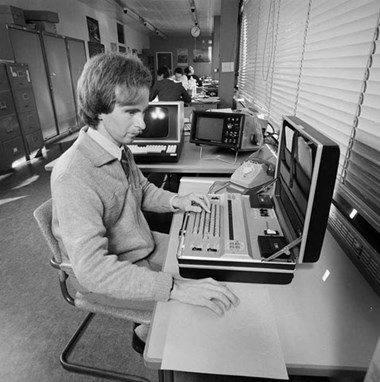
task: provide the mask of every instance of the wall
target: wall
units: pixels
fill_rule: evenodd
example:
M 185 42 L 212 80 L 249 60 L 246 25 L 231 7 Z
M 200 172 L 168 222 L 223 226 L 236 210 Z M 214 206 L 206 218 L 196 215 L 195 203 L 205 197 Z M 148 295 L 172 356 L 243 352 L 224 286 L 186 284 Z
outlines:
M 203 36 L 202 34 L 196 39 L 192 38 L 189 30 L 189 35 L 173 38 L 169 38 L 165 40 L 155 36 L 150 39 L 150 49 L 154 54 L 156 60 L 156 52 L 172 52 L 173 64 L 173 71 L 178 66 L 177 59 L 177 48 L 183 48 L 188 49 L 188 65 L 181 66 L 184 68 L 189 65 L 193 66 L 195 73 L 199 76 L 209 76 L 213 77 L 212 64 L 201 62 L 202 63 L 193 62 L 193 53 L 194 49 L 208 49 L 208 47 L 212 47 L 212 36 Z M 211 61 L 214 61 L 213 56 Z
M 9 4 L 23 9 L 34 10 L 45 10 L 58 13 L 60 22 L 56 24 L 57 34 L 72 37 L 83 40 L 87 42 L 89 40 L 86 17 L 87 16 L 98 20 L 99 24 L 101 43 L 105 45 L 106 52 L 111 50 L 111 42 L 117 43 L 117 30 L 116 21 L 124 25 L 124 30 L 125 46 L 140 52 L 144 49 L 149 47 L 149 36 L 138 30 L 134 29 L 128 19 L 113 0 L 105 0 L 89 2 L 74 0 L 11 0 L 0 0 L 0 4 Z M 86 42 L 87 56 L 88 54 L 88 48 Z

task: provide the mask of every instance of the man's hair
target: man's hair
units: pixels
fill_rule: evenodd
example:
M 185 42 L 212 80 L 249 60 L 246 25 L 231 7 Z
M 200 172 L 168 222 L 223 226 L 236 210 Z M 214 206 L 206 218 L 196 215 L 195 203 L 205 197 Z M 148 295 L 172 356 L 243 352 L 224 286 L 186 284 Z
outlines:
M 108 114 L 112 112 L 117 101 L 116 90 L 120 88 L 126 91 L 127 96 L 122 99 L 123 104 L 129 104 L 133 105 L 137 100 L 138 91 L 142 88 L 149 88 L 151 84 L 151 75 L 149 71 L 137 57 L 113 52 L 109 52 L 96 55 L 87 61 L 77 84 L 77 92 L 79 115 L 82 121 L 89 126 L 96 127 L 99 122 L 99 114 Z
M 168 78 L 170 74 L 169 70 L 167 66 L 163 66 L 159 67 L 157 71 L 157 75 L 163 75 L 163 78 Z
M 179 74 L 183 75 L 183 71 L 181 67 L 177 67 L 175 70 L 175 73 L 179 73 Z
M 187 76 L 190 72 L 189 66 L 187 66 L 184 70 L 184 71 Z

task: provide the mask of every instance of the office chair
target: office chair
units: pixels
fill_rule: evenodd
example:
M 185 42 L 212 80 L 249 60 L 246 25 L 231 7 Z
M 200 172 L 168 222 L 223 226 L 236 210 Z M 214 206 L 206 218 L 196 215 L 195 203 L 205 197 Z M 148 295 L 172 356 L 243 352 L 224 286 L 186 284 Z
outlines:
M 149 382 L 146 378 L 110 370 L 102 369 L 71 362 L 69 361 L 69 357 L 92 320 L 97 313 L 108 315 L 141 324 L 149 324 L 151 319 L 151 311 L 146 311 L 111 307 L 87 301 L 85 297 L 77 291 L 74 297 L 70 293 L 68 289 L 67 279 L 73 275 L 71 264 L 62 262 L 62 258 L 58 243 L 52 233 L 51 227 L 52 221 L 52 200 L 50 199 L 36 209 L 33 214 L 44 237 L 52 253 L 52 257 L 50 261 L 51 265 L 58 270 L 59 280 L 61 292 L 66 302 L 76 307 L 89 312 L 65 347 L 60 357 L 60 362 L 65 369 L 74 372 L 99 377 L 121 381 L 140 382 Z

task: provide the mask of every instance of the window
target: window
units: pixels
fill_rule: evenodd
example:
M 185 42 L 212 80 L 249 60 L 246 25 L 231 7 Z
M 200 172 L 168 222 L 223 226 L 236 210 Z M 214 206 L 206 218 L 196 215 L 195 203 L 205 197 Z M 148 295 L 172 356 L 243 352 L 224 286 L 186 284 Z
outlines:
M 269 121 L 277 130 L 282 126 L 282 115 L 296 115 L 340 144 L 341 154 L 334 200 L 339 204 L 348 204 L 352 211 L 356 210 L 371 229 L 377 257 L 374 273 L 380 274 L 379 238 L 380 234 L 380 106 L 380 57 L 379 26 L 380 4 L 377 0 L 364 0 L 359 2 L 354 0 L 244 0 L 242 6 L 239 79 L 238 84 L 239 96 L 248 107 L 263 107 L 268 114 Z M 377 283 L 380 289 L 380 278 Z

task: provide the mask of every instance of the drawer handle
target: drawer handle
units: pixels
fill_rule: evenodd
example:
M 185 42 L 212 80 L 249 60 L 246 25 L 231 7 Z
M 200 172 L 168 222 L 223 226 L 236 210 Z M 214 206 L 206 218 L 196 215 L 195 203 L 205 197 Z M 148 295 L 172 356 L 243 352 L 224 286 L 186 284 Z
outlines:
M 7 109 L 7 104 L 4 102 L 0 102 L 0 109 L 2 110 Z

